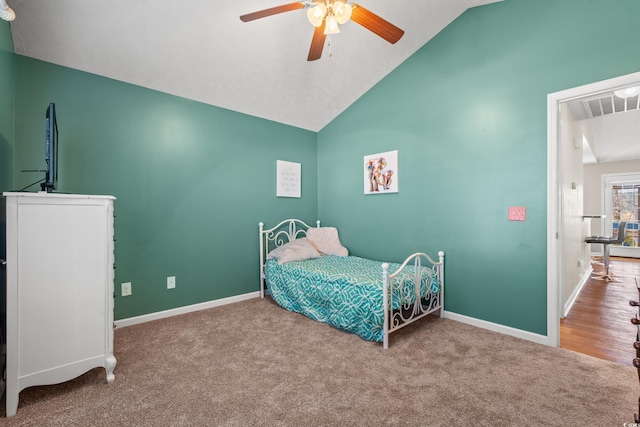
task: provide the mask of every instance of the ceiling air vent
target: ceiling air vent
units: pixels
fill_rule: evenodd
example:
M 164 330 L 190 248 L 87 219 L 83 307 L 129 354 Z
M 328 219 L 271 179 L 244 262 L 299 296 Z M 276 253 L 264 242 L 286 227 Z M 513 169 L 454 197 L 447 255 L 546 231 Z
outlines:
M 587 114 L 587 118 L 591 118 L 595 117 L 640 109 L 640 96 L 625 98 L 620 98 L 612 94 L 607 94 L 606 96 L 600 95 L 582 100 L 584 108 Z

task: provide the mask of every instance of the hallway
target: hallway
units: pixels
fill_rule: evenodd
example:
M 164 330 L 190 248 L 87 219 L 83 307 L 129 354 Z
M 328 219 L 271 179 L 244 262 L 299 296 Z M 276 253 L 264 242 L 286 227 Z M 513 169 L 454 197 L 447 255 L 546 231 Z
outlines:
M 629 305 L 629 300 L 639 300 L 635 279 L 640 279 L 640 260 L 631 258 L 612 257 L 610 267 L 611 271 L 620 282 L 606 282 L 590 278 L 583 288 L 567 317 L 561 320 L 560 329 L 560 346 L 567 349 L 633 367 L 632 361 L 635 356 L 633 345 L 636 337 L 636 327 L 629 321 L 639 310 Z M 594 271 L 600 271 L 603 266 L 593 263 Z

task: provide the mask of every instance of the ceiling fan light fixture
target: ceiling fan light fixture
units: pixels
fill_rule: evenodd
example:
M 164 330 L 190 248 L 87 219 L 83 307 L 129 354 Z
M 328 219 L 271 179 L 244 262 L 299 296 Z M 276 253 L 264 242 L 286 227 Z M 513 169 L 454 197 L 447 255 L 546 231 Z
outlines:
M 325 28 L 324 33 L 326 35 L 339 33 L 340 31 L 338 23 L 336 17 L 331 14 L 329 14 L 326 18 Z
M 307 18 L 314 27 L 313 35 L 307 61 L 314 61 L 321 58 L 327 35 L 340 33 L 340 26 L 351 20 L 393 45 L 400 40 L 404 34 L 403 30 L 358 4 L 349 4 L 350 0 L 308 0 L 289 3 L 245 14 L 240 16 L 241 22 L 248 22 L 267 17 L 301 9 L 306 9 Z M 0 0 L 1 4 L 7 0 Z
M 614 91 L 615 96 L 625 99 L 626 98 L 638 96 L 640 93 L 640 86 L 636 86 L 634 87 L 630 87 L 623 89 Z
M 308 19 L 314 27 L 319 27 L 321 26 L 327 12 L 326 6 L 322 3 L 318 3 L 313 8 L 308 9 L 307 14 Z
M 337 20 L 338 24 L 344 24 L 349 21 L 352 13 L 352 9 L 351 5 L 345 3 L 339 0 L 336 0 L 332 5 L 333 13 Z

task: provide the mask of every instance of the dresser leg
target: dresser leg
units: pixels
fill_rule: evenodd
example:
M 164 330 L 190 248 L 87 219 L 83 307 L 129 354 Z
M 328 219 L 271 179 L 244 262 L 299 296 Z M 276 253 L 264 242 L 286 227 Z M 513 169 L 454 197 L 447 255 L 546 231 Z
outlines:
M 10 417 L 15 415 L 17 411 L 19 398 L 19 394 L 13 390 L 11 390 L 7 387 L 5 392 L 6 396 L 6 417 Z
M 113 354 L 109 354 L 106 359 L 106 366 L 105 366 L 107 378 L 107 382 L 110 383 L 114 381 L 115 379 L 114 370 L 117 362 L 116 359 Z

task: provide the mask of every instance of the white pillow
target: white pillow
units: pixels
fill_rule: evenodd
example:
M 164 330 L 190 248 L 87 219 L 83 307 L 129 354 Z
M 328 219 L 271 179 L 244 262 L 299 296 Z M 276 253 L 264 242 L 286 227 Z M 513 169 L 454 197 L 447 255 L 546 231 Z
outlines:
M 307 238 L 317 249 L 320 253 L 328 255 L 348 256 L 348 251 L 340 242 L 337 229 L 334 227 L 317 227 L 307 229 Z
M 279 264 L 292 261 L 300 261 L 309 259 L 320 258 L 321 255 L 311 242 L 306 238 L 300 238 L 287 243 L 274 249 L 267 254 L 267 260 L 276 259 Z

